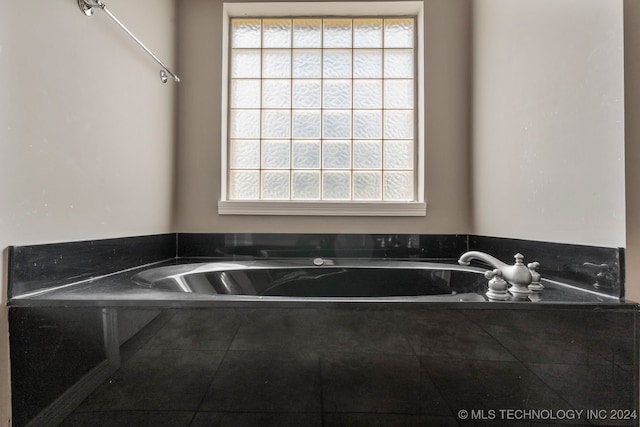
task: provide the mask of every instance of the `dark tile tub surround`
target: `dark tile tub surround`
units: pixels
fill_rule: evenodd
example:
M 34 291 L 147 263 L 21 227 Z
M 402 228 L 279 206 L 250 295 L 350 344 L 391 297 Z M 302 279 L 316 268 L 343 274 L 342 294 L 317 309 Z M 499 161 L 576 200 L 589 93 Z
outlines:
M 625 279 L 624 258 L 624 249 L 581 245 L 566 244 L 516 239 L 512 239 L 470 235 L 469 240 L 469 250 L 476 250 L 488 253 L 509 264 L 513 263 L 513 256 L 518 252 L 525 256 L 524 264 L 537 261 L 541 264 L 539 271 L 544 278 L 560 281 L 585 289 L 621 298 L 624 298 L 624 283 Z
M 56 303 L 38 308 L 9 303 L 14 425 L 19 426 L 54 412 L 64 425 L 257 425 L 476 425 L 477 419 L 463 419 L 459 414 L 489 414 L 500 409 L 581 410 L 634 410 L 638 403 L 638 305 L 615 302 L 580 305 L 573 299 L 565 304 L 419 303 L 404 304 L 372 303 L 281 307 L 277 305 L 197 308 L 186 305 L 160 307 L 161 313 L 150 323 L 137 322 L 141 329 L 123 344 L 117 334 L 138 317 L 147 319 L 150 307 L 89 304 L 81 307 Z M 378 257 L 445 261 L 453 263 L 467 250 L 481 250 L 511 264 L 515 252 L 523 253 L 526 262 L 539 261 L 544 277 L 562 279 L 591 290 L 623 296 L 624 250 L 466 235 L 370 234 L 173 234 L 10 248 L 9 297 L 48 287 L 83 280 L 162 261 L 170 263 L 229 257 Z M 576 424 L 638 425 L 637 420 L 586 419 L 584 415 Z M 593 287 L 598 272 L 584 263 L 611 266 L 598 280 L 612 288 Z M 113 359 L 123 364 L 111 370 Z M 506 425 L 515 420 L 493 419 Z M 71 394 L 76 404 L 64 400 Z
M 71 242 L 24 246 L 13 246 L 9 248 L 9 298 L 72 281 L 79 281 L 102 275 L 176 257 L 175 234 L 156 235 Z
M 79 281 L 102 275 L 169 259 L 268 257 L 318 257 L 382 258 L 435 260 L 454 263 L 466 250 L 479 250 L 490 254 L 506 263 L 512 264 L 514 255 L 519 252 L 525 256 L 525 263 L 536 261 L 541 262 L 540 273 L 546 278 L 559 280 L 589 290 L 617 297 L 624 297 L 624 249 L 458 234 L 427 235 L 415 234 L 342 234 L 224 233 L 174 233 L 160 235 L 13 247 L 9 247 L 9 298 L 60 284 Z
M 467 235 L 377 234 L 268 234 L 235 233 L 217 234 L 177 233 L 177 257 L 186 258 L 211 257 L 265 257 L 345 257 L 368 258 L 374 257 L 397 258 L 456 259 L 467 249 Z

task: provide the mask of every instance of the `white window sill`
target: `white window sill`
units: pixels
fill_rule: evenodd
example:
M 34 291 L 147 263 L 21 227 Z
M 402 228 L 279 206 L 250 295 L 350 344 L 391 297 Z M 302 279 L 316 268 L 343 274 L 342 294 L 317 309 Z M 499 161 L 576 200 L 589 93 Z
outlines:
M 287 215 L 328 216 L 408 217 L 426 216 L 426 203 L 422 202 L 319 202 L 315 201 L 305 202 L 229 201 L 218 201 L 218 214 L 223 215 Z

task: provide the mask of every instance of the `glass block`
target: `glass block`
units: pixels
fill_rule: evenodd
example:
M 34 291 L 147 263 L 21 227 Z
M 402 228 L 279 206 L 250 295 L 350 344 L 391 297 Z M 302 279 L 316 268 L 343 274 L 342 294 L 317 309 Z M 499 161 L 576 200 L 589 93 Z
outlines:
M 258 169 L 260 166 L 260 141 L 256 139 L 248 140 L 242 140 L 232 139 L 230 145 L 230 153 L 229 158 L 230 164 L 230 168 L 235 169 L 252 169 L 250 168 Z
M 310 19 L 302 18 L 293 20 L 293 48 L 322 48 L 322 19 Z
M 230 120 L 230 138 L 260 138 L 260 110 L 232 110 Z
M 293 138 L 313 138 L 317 139 L 321 137 L 321 110 L 294 110 L 292 114 L 293 119 L 292 134 Z
M 322 174 L 322 200 L 351 200 L 351 172 L 325 171 Z
M 292 89 L 292 104 L 294 108 L 321 108 L 321 91 L 322 85 L 320 80 L 293 80 Z
M 411 201 L 414 199 L 413 194 L 413 172 L 385 172 L 383 178 L 383 199 L 386 201 Z
M 232 48 L 261 48 L 261 19 L 233 19 L 231 23 L 231 37 L 232 41 L 231 44 Z
M 291 47 L 291 33 L 292 31 L 290 19 L 263 19 L 263 48 L 287 48 Z
M 382 137 L 382 112 L 379 110 L 355 110 L 353 113 L 353 139 L 377 139 Z
M 294 78 L 318 78 L 322 77 L 322 51 L 318 49 L 303 49 L 299 50 L 293 50 L 293 65 L 292 74 Z
M 279 79 L 275 80 L 263 79 L 262 94 L 262 104 L 263 108 L 289 108 L 291 105 L 291 85 L 290 80 Z
M 325 80 L 323 87 L 323 107 L 327 108 L 344 109 L 351 108 L 352 92 L 352 87 L 351 80 Z
M 413 78 L 414 71 L 413 50 L 405 49 L 392 49 L 384 51 L 384 78 Z
M 229 176 L 229 198 L 232 200 L 259 200 L 260 178 L 260 171 L 237 171 L 231 170 Z
M 363 18 L 359 19 L 354 19 L 353 24 L 353 48 L 381 48 L 382 46 L 383 26 L 382 19 L 372 18 Z
M 384 24 L 384 48 L 414 48 L 414 20 L 411 18 L 391 18 L 389 19 L 385 19 Z
M 260 108 L 261 104 L 260 92 L 261 90 L 261 81 L 257 79 L 243 79 L 239 80 L 232 80 L 231 97 L 231 108 Z
M 354 172 L 353 179 L 353 200 L 363 200 L 373 201 L 382 199 L 382 172 Z
M 337 19 L 324 19 L 323 44 L 324 48 L 351 48 L 352 44 L 352 19 L 343 19 L 339 18 Z
M 323 60 L 323 76 L 326 78 L 351 78 L 352 72 L 352 56 L 350 50 L 325 50 Z
M 264 200 L 289 200 L 290 172 L 288 171 L 262 171 L 262 185 L 261 198 Z
M 413 162 L 414 148 L 413 141 L 409 140 L 409 141 L 386 140 L 384 143 L 384 169 L 396 169 L 413 170 Z
M 262 169 L 290 169 L 290 144 L 289 140 L 264 140 L 262 144 L 262 161 L 261 165 Z
M 383 57 L 381 49 L 367 49 L 363 50 L 353 50 L 353 74 L 354 78 L 382 78 L 382 69 Z
M 353 142 L 353 169 L 380 169 L 382 165 L 382 141 L 378 140 L 358 140 Z
M 325 110 L 323 113 L 323 138 L 330 139 L 346 139 L 351 138 L 351 111 L 329 110 Z
M 262 77 L 267 78 L 289 78 L 291 75 L 291 54 L 290 50 L 280 50 L 275 49 L 271 50 L 263 50 L 262 71 Z
M 232 50 L 231 69 L 231 74 L 232 78 L 261 78 L 261 50 L 255 49 L 243 49 L 241 50 Z
M 385 80 L 384 85 L 384 107 L 388 109 L 401 108 L 411 109 L 414 105 L 414 81 L 410 79 L 395 79 L 391 80 Z
M 293 168 L 298 169 L 309 169 L 320 168 L 320 160 L 321 144 L 319 140 L 295 140 L 292 142 L 293 150 Z
M 353 93 L 353 104 L 354 108 L 374 108 L 378 109 L 382 108 L 382 80 L 354 80 L 353 83 L 354 88 Z
M 409 110 L 384 110 L 384 138 L 395 139 L 413 139 L 413 112 Z
M 320 200 L 320 172 L 312 171 L 292 171 L 292 200 Z
M 351 169 L 351 141 L 323 141 L 322 158 L 322 165 L 323 169 Z
M 290 110 L 262 110 L 262 138 L 289 138 L 290 134 Z

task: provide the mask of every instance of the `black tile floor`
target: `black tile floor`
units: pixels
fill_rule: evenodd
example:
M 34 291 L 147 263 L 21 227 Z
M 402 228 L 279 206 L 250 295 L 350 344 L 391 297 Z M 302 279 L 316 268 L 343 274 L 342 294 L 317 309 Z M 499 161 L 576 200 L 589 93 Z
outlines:
M 475 418 L 503 409 L 525 409 L 561 411 L 596 409 L 633 409 L 635 364 L 633 316 L 622 312 L 615 314 L 569 310 L 423 310 L 372 306 L 286 309 L 192 309 L 166 310 L 122 348 L 122 367 L 82 403 L 61 425 L 68 426 L 445 426 L 508 425 L 519 426 L 584 425 L 637 425 L 636 420 L 587 419 L 501 419 L 499 415 L 482 420 L 460 417 L 460 410 L 475 411 Z

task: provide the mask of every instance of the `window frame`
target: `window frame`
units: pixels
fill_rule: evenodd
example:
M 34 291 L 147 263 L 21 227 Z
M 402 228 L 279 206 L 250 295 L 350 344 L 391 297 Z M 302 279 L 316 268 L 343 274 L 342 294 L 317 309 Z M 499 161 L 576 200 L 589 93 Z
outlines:
M 222 89 L 221 104 L 221 191 L 218 203 L 218 215 L 302 215 L 325 216 L 426 216 L 426 204 L 424 197 L 424 181 L 425 177 L 424 156 L 424 110 L 425 106 L 424 93 L 424 34 L 423 1 L 382 1 L 378 2 L 304 2 L 270 3 L 223 3 Z M 414 107 L 416 116 L 415 129 L 416 146 L 415 151 L 414 189 L 415 201 L 332 201 L 314 200 L 306 201 L 228 200 L 228 181 L 229 167 L 228 160 L 229 90 L 231 79 L 229 75 L 230 46 L 229 31 L 231 18 L 252 17 L 265 17 L 338 16 L 335 11 L 340 11 L 339 17 L 376 17 L 415 16 L 416 23 L 415 64 L 416 103 Z

